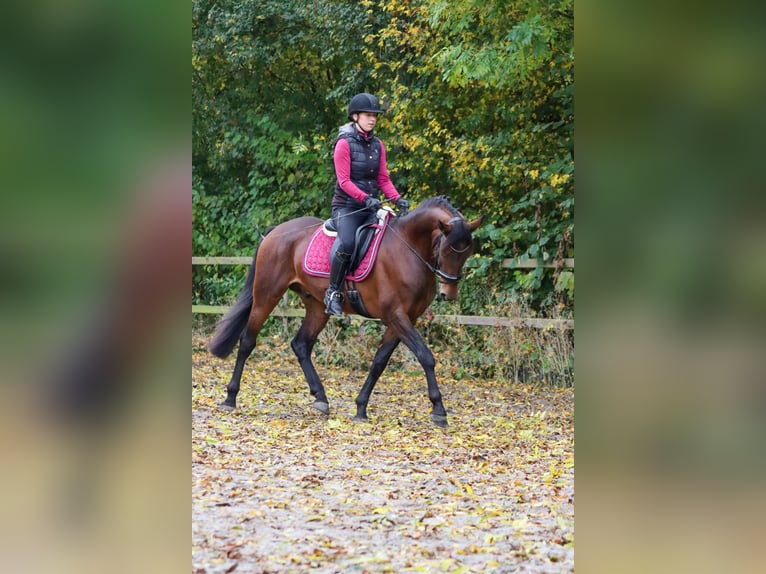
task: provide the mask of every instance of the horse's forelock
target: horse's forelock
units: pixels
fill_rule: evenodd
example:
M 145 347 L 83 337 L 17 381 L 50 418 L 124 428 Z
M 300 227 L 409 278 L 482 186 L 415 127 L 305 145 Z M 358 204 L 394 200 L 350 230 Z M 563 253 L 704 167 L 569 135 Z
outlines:
M 466 220 L 460 216 L 456 216 L 451 219 L 449 223 L 452 225 L 452 229 L 446 237 L 447 241 L 445 245 L 450 246 L 460 243 L 463 243 L 472 241 L 472 236 Z

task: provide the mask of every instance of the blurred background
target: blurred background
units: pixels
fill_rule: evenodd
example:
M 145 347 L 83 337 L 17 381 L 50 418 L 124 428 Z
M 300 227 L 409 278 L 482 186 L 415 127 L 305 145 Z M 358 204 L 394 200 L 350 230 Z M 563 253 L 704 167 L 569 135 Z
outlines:
M 4 570 L 16 572 L 165 572 L 188 569 L 188 339 L 189 335 L 188 298 L 191 215 L 190 106 L 188 66 L 190 31 L 187 4 L 179 2 L 64 0 L 5 3 L 0 26 L 0 376 L 0 433 L 5 469 L 0 497 L 0 549 Z
M 580 169 L 577 192 L 580 207 L 576 417 L 577 567 L 579 572 L 752 572 L 759 569 L 758 539 L 764 534 L 763 441 L 766 429 L 766 370 L 763 359 L 766 282 L 766 211 L 761 161 L 766 79 L 761 61 L 764 53 L 763 8 L 752 2 L 716 3 L 623 3 L 584 1 L 577 4 L 576 50 L 578 58 L 577 135 Z

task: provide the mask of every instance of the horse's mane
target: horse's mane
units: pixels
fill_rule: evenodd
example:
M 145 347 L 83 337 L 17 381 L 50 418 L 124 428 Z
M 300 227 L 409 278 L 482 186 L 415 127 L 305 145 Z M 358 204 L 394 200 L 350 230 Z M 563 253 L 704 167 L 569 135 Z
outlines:
M 447 237 L 447 245 L 453 245 L 465 241 L 470 241 L 471 234 L 464 217 L 450 202 L 448 196 L 444 195 L 440 195 L 426 200 L 415 209 L 413 213 L 422 209 L 424 210 L 435 207 L 444 209 L 450 213 L 453 218 L 460 218 L 454 222 L 454 232 Z
M 426 200 L 417 207 L 416 210 L 429 208 L 432 207 L 442 207 L 451 213 L 453 217 L 462 217 L 458 210 L 450 203 L 448 196 L 444 195 L 438 195 L 440 196 L 433 197 Z

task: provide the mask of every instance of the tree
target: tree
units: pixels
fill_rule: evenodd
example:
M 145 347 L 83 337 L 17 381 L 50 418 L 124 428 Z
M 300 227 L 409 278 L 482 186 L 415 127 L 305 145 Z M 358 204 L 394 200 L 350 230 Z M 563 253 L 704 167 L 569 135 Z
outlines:
M 389 167 L 398 189 L 415 201 L 446 192 L 464 213 L 487 212 L 486 224 L 478 232 L 480 255 L 469 262 L 476 281 L 498 285 L 497 295 L 521 294 L 538 307 L 551 304 L 556 288 L 572 296 L 573 275 L 503 270 L 496 264 L 511 255 L 548 261 L 573 255 L 574 225 L 573 1 L 530 0 L 364 0 L 357 2 L 318 0 L 286 3 L 273 0 L 250 2 L 193 0 L 194 209 L 195 253 L 250 253 L 255 230 L 301 214 L 327 215 L 333 179 L 331 153 L 337 127 L 345 118 L 345 107 L 352 94 L 365 90 L 380 95 L 387 112 L 378 129 L 388 145 Z
M 477 263 L 483 270 L 511 255 L 547 261 L 573 255 L 574 87 L 573 3 L 569 0 L 559 2 L 451 0 L 404 0 L 375 4 L 390 17 L 385 29 L 367 35 L 367 57 L 374 61 L 375 74 L 385 85 L 399 160 L 392 169 L 420 198 L 441 191 L 451 194 L 464 210 L 486 210 L 490 223 L 479 231 L 484 261 Z M 537 303 L 549 303 L 553 278 L 549 276 L 547 289 L 541 289 L 546 277 L 541 267 L 532 273 L 516 272 L 511 287 L 530 294 Z

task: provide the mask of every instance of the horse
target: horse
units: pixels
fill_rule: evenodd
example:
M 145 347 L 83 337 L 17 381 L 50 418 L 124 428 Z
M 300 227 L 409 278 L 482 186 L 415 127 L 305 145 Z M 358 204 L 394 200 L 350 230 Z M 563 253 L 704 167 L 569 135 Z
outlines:
M 438 276 L 440 300 L 456 300 L 463 265 L 474 250 L 472 233 L 480 226 L 484 215 L 468 222 L 444 195 L 426 200 L 406 215 L 392 217 L 379 246 L 376 262 L 368 276 L 356 286 L 368 315 L 377 319 L 386 327 L 365 381 L 356 399 L 355 421 L 368 421 L 367 407 L 372 391 L 394 351 L 401 341 L 414 354 L 425 373 L 429 398 L 432 404 L 431 419 L 438 427 L 447 427 L 447 415 L 434 371 L 435 358 L 413 324 L 426 311 L 436 295 L 436 280 Z M 235 365 L 222 407 L 228 410 L 234 409 L 245 362 L 255 348 L 257 336 L 268 317 L 288 288 L 297 294 L 305 309 L 305 316 L 291 344 L 315 401 L 312 406 L 323 414 L 329 414 L 329 404 L 324 387 L 312 362 L 311 355 L 317 338 L 329 320 L 323 300 L 329 279 L 306 274 L 303 268 L 303 259 L 310 237 L 323 221 L 315 217 L 305 216 L 289 220 L 269 229 L 255 251 L 245 285 L 229 312 L 217 323 L 215 331 L 207 346 L 211 353 L 220 358 L 228 357 L 239 340 Z M 343 310 L 345 314 L 356 313 L 349 303 L 348 297 L 344 295 Z

